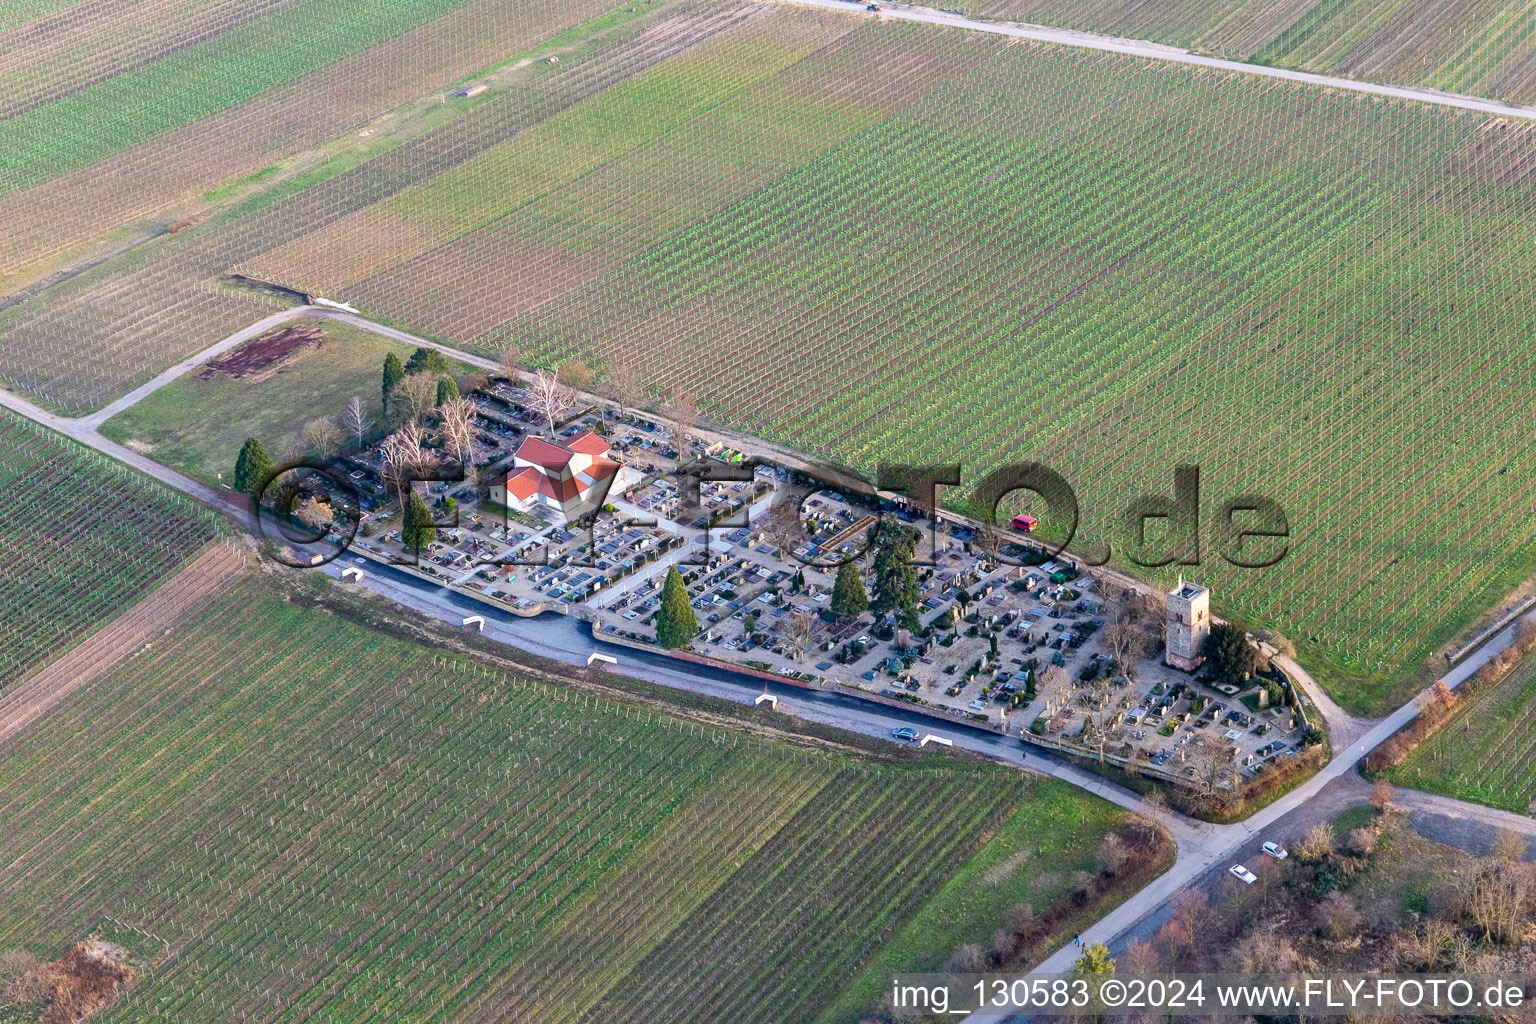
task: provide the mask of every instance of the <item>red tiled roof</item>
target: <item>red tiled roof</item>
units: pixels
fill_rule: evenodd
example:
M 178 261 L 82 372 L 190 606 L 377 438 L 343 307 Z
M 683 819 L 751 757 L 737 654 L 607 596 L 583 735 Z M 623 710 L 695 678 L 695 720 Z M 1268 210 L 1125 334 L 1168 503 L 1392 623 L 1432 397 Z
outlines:
M 528 500 L 539 487 L 540 482 L 545 476 L 533 467 L 526 467 L 507 477 L 506 486 L 509 495 L 520 501 Z
M 580 492 L 579 484 L 573 479 L 560 479 L 544 474 L 539 474 L 539 488 L 540 492 L 562 504 L 578 496 Z
M 514 456 L 552 470 L 559 470 L 569 462 L 573 454 L 571 450 L 541 438 L 530 435 L 521 443 Z
M 610 460 L 602 459 L 594 459 L 590 466 L 582 471 L 582 475 L 588 476 L 595 482 L 602 481 L 615 473 L 620 468 L 618 463 Z
M 599 457 L 605 454 L 611 446 L 594 432 L 589 430 L 571 440 L 567 447 L 573 452 Z

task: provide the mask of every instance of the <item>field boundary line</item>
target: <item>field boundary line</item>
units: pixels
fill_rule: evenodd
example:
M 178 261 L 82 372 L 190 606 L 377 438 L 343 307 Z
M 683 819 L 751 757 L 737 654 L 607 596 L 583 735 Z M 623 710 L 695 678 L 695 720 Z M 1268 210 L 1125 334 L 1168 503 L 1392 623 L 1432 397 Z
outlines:
M 178 573 L 160 584 L 148 597 L 116 617 L 83 642 L 9 688 L 0 699 L 0 748 L 72 693 L 98 679 L 191 612 L 204 606 L 246 563 L 246 556 L 233 541 L 221 540 L 214 543 Z
M 1396 86 L 1201 55 L 1179 47 L 1150 41 L 1015 22 L 989 22 L 922 6 L 883 6 L 875 17 L 908 20 L 1035 41 L 1223 70 L 1259 77 L 1289 81 L 1317 87 L 1468 110 L 1491 115 L 1536 120 L 1536 107 L 1517 105 L 1494 99 L 1451 93 L 1426 87 Z M 776 0 L 856 14 L 863 13 L 864 0 Z

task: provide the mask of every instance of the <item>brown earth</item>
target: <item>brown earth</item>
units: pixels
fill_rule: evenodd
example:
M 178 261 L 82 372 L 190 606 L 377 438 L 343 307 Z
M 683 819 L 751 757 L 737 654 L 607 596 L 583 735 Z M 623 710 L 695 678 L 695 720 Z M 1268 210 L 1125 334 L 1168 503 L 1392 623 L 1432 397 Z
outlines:
M 304 349 L 321 347 L 325 340 L 324 330 L 315 324 L 296 324 L 282 327 L 241 346 L 222 358 L 209 361 L 199 373 L 199 379 L 207 380 L 222 377 L 248 378 L 277 369 Z
M 44 968 L 43 979 L 48 988 L 46 1006 L 39 1020 L 40 1024 L 73 1024 L 86 1018 L 110 1002 L 120 988 L 134 979 L 137 973 L 127 962 L 127 952 L 114 944 L 93 937 L 78 945 L 58 960 Z

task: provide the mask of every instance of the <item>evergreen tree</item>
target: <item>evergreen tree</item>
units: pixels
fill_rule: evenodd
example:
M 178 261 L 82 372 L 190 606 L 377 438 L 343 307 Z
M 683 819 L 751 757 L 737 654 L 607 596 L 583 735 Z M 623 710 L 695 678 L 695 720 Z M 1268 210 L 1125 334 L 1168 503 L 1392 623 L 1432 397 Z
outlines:
M 686 585 L 676 568 L 669 568 L 661 595 L 661 604 L 656 619 L 657 638 L 662 647 L 670 649 L 686 646 L 700 630 L 688 596 Z
M 1083 951 L 1073 966 L 1072 972 L 1080 976 L 1093 975 L 1111 976 L 1115 974 L 1116 962 L 1102 942 L 1093 944 L 1082 944 Z
M 437 390 L 436 405 L 440 406 L 449 401 L 460 397 L 460 390 L 451 376 L 445 376 L 439 379 Z
M 915 529 L 905 526 L 890 516 L 881 521 L 875 536 L 876 553 L 873 568 L 873 593 L 870 607 L 878 614 L 883 615 L 894 612 L 901 623 L 909 628 L 914 620 L 919 593 L 915 568 L 912 563 L 912 558 L 919 535 Z
M 857 565 L 851 559 L 840 566 L 836 576 L 831 598 L 831 611 L 840 616 L 855 616 L 867 610 L 869 606 L 869 600 Z
M 382 374 L 382 410 L 387 411 L 391 394 L 396 386 L 406 375 L 406 370 L 396 354 L 392 352 L 385 357 Z
M 422 551 L 435 540 L 435 529 L 431 512 L 418 492 L 412 489 L 408 495 L 403 513 L 402 540 L 408 550 Z
M 426 373 L 436 376 L 440 376 L 448 374 L 450 370 L 446 357 L 436 350 L 425 347 L 417 347 L 404 367 L 407 374 Z
M 265 449 L 256 437 L 250 437 L 244 443 L 238 455 L 234 475 L 234 486 L 237 491 L 249 494 L 255 497 L 273 471 L 273 462 Z
M 1241 686 L 1245 684 L 1257 666 L 1257 653 L 1248 642 L 1244 631 L 1241 627 L 1228 623 L 1219 623 L 1212 626 L 1203 646 L 1203 653 L 1210 662 L 1216 674 L 1221 680 L 1233 685 Z

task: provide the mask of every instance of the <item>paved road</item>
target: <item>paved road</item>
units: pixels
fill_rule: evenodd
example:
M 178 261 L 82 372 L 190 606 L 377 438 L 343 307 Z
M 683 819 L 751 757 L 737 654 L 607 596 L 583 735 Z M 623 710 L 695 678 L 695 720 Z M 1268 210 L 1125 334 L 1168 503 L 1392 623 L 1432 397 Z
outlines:
M 763 691 L 778 696 L 782 711 L 853 732 L 879 736 L 905 725 L 952 740 L 958 746 L 1060 778 L 1137 813 L 1152 815 L 1140 797 L 1093 774 L 1033 749 L 1027 755 L 1020 741 L 957 723 L 950 724 L 834 691 L 808 691 L 724 670 L 680 663 L 664 656 L 597 642 L 583 623 L 554 613 L 531 619 L 518 617 L 414 575 L 367 560 L 362 585 L 406 607 L 456 625 L 469 613 L 486 616 L 486 635 L 516 648 L 571 664 L 583 664 L 594 649 L 617 657 L 624 673 L 663 685 L 750 704 Z M 1243 822 L 1219 826 L 1168 813 L 1160 817 L 1179 847 L 1175 867 L 1081 934 L 1085 942 L 1111 943 L 1154 914 L 1175 892 L 1218 867 L 1265 831 L 1283 827 L 1287 818 L 1353 769 L 1359 758 L 1417 715 L 1417 699 L 1377 722 L 1348 717 L 1325 696 L 1318 705 L 1338 732 L 1334 758 L 1318 775 Z M 0 405 L 47 425 L 243 521 L 249 512 L 244 501 L 232 493 L 215 491 L 99 435 L 98 424 L 213 357 L 272 326 L 306 316 L 337 320 L 414 345 L 425 345 L 478 367 L 494 371 L 496 363 L 333 308 L 303 306 L 271 316 L 186 360 L 88 418 L 72 419 L 51 413 L 0 389 Z M 1442 679 L 1453 689 L 1512 641 L 1513 623 Z M 1063 971 L 1075 960 L 1076 948 L 1068 945 L 1044 961 L 1036 970 Z M 319 570 L 335 577 L 362 556 L 350 555 Z M 1316 695 L 1323 692 L 1300 667 L 1290 664 L 1298 679 Z M 1460 807 L 1462 815 L 1477 818 L 1484 809 L 1447 801 Z M 1001 1018 L 985 1015 L 969 1018 L 977 1023 Z M 1434 813 L 1449 813 L 1449 806 L 1438 805 Z
M 881 1 L 881 13 L 868 17 L 892 18 L 922 22 L 1019 38 L 1230 71 L 1265 78 L 1278 79 L 1337 90 L 1387 97 L 1502 116 L 1536 120 L 1536 107 L 1514 105 L 1491 99 L 1460 95 L 1427 88 L 1386 85 L 1199 55 L 1175 46 L 1080 31 L 997 21 L 982 21 L 921 6 L 891 4 Z M 850 3 L 846 0 L 784 0 L 790 2 L 848 12 L 862 12 L 865 2 Z
M 1209 870 L 1235 861 L 1243 848 L 1267 834 L 1289 835 L 1287 819 L 1310 804 L 1333 781 L 1349 774 L 1364 755 L 1418 715 L 1418 696 L 1389 716 L 1374 723 L 1366 733 L 1346 746 L 1337 746 L 1334 758 L 1314 777 L 1242 822 L 1220 827 L 1216 842 L 1180 858 L 1173 868 L 1150 887 L 1081 933 L 1084 942 L 1111 944 L 1152 913 L 1174 892 L 1204 876 Z M 1516 626 L 1512 623 L 1481 649 L 1441 678 L 1453 690 L 1513 641 Z M 1454 804 L 1465 817 L 1486 822 L 1505 821 L 1505 813 L 1441 797 L 1432 799 L 1443 814 Z M 1080 951 L 1068 944 L 1036 967 L 1037 972 L 1060 972 L 1069 969 Z M 965 1019 L 973 1024 L 1006 1019 L 996 1015 L 973 1015 Z
M 911 711 L 884 706 L 834 690 L 812 690 L 771 682 L 725 669 L 679 662 L 672 658 L 597 640 L 585 623 L 552 611 L 533 618 L 518 616 L 395 567 L 350 554 L 317 570 L 338 580 L 345 569 L 358 568 L 364 573 L 359 585 L 419 613 L 457 626 L 469 615 L 485 616 L 483 635 L 518 649 L 573 665 L 583 665 L 593 651 L 617 657 L 621 674 L 674 688 L 749 704 L 765 691 L 779 698 L 780 712 L 865 735 L 888 737 L 893 729 L 906 726 L 953 741 L 953 745 L 1067 781 L 1127 809 L 1144 814 L 1149 813 L 1141 797 L 1094 774 L 1024 745 L 1017 739 L 958 723 L 951 724 Z M 1219 835 L 1219 827 L 1179 816 L 1164 822 L 1182 849 L 1202 851 Z

